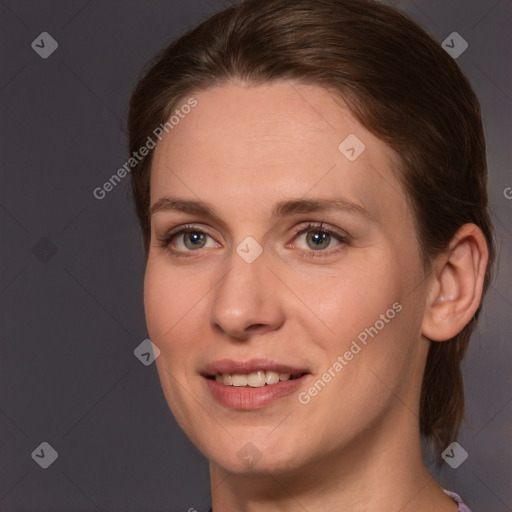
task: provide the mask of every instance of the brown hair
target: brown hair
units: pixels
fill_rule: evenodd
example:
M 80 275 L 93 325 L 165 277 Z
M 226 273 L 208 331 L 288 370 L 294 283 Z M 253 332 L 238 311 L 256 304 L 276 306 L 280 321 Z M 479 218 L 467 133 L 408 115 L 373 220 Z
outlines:
M 494 253 L 492 226 L 487 210 L 487 175 L 485 145 L 479 103 L 468 81 L 452 58 L 420 27 L 401 12 L 371 0 L 244 0 L 217 13 L 175 41 L 159 55 L 138 85 L 131 99 L 128 123 L 130 153 L 141 148 L 157 127 L 168 120 L 172 112 L 187 95 L 236 79 L 250 85 L 286 79 L 322 86 L 343 98 L 362 125 L 396 151 L 401 162 L 400 179 L 415 216 L 417 237 L 426 273 L 430 268 L 431 258 L 444 250 L 459 227 L 466 223 L 474 223 L 482 229 L 488 243 L 490 258 L 485 277 L 484 292 L 488 288 Z M 460 366 L 482 305 L 471 320 L 451 341 L 431 344 L 423 377 L 419 422 L 422 435 L 433 443 L 439 452 L 455 439 L 464 414 L 464 390 Z M 132 170 L 132 187 L 147 255 L 150 237 L 149 208 L 151 153 Z

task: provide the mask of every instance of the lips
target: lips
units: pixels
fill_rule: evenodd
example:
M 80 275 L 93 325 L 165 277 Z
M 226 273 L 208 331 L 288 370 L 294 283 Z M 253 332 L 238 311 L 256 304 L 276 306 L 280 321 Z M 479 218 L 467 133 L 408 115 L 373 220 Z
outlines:
M 295 391 L 302 385 L 306 376 L 310 374 L 307 368 L 278 363 L 274 361 L 262 359 L 255 359 L 247 361 L 236 361 L 224 359 L 212 363 L 205 366 L 201 374 L 206 379 L 206 386 L 215 399 L 223 405 L 231 408 L 248 410 L 265 407 L 274 401 Z

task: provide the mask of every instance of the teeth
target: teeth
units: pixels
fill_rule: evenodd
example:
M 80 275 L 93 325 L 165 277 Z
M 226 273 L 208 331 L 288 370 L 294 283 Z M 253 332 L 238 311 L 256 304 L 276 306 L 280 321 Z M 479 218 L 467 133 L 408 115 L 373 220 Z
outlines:
M 236 387 L 246 386 L 248 383 L 248 377 L 247 375 L 243 375 L 235 374 L 236 375 L 232 375 L 232 385 Z
M 274 384 L 278 382 L 279 382 L 279 373 L 274 371 L 267 371 L 266 374 L 265 380 L 266 384 L 271 385 L 269 384 Z
M 257 371 L 259 372 L 252 373 L 247 376 L 247 382 L 250 387 L 261 387 L 265 385 L 266 381 L 266 376 L 264 371 Z
M 274 371 L 265 371 L 261 370 L 247 374 L 215 374 L 215 381 L 225 385 L 239 387 L 249 386 L 250 387 L 261 387 L 278 383 L 280 381 L 287 381 L 293 378 L 299 377 L 299 375 L 292 377 L 290 373 L 281 373 Z

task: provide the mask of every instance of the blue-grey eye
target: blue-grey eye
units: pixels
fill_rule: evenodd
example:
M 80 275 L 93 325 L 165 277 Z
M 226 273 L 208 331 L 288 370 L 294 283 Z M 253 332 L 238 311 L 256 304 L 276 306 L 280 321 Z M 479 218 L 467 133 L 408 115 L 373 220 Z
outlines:
M 190 231 L 182 233 L 184 242 L 184 244 L 187 248 L 192 250 L 204 247 L 206 240 L 207 234 L 195 231 Z
M 329 246 L 329 241 L 330 243 L 331 238 L 330 234 L 320 231 L 308 231 L 306 238 L 307 243 L 312 242 L 310 246 L 313 250 L 323 249 Z

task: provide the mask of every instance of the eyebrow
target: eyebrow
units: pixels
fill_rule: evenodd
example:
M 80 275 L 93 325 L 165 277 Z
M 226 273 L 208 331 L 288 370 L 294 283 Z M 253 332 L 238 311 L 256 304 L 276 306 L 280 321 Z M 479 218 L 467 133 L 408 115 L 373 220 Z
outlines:
M 363 206 L 343 198 L 338 198 L 334 199 L 294 199 L 277 202 L 272 209 L 271 214 L 271 219 L 287 216 L 294 214 L 299 214 L 334 211 L 342 211 L 354 215 L 363 217 L 372 222 L 376 221 Z M 198 215 L 208 217 L 220 221 L 220 217 L 215 211 L 214 207 L 208 203 L 200 200 L 194 200 L 176 197 L 163 196 L 156 201 L 150 208 L 149 212 L 151 216 L 158 212 L 173 211 Z

